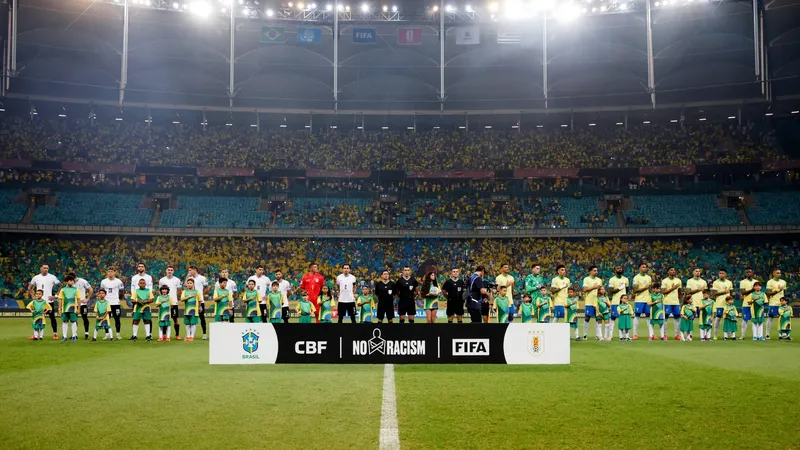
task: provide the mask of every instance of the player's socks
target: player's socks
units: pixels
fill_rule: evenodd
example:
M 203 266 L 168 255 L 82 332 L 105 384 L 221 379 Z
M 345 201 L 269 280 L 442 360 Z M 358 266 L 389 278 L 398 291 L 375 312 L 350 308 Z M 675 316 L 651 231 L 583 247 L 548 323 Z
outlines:
M 176 335 L 176 337 L 180 336 L 180 327 L 178 323 L 176 321 L 174 324 Z
M 577 339 L 581 336 L 579 336 L 579 331 L 577 327 L 575 329 L 575 339 Z
M 151 324 L 145 324 L 146 337 L 147 336 L 151 336 Z
M 38 339 L 38 332 L 39 331 L 35 330 L 34 329 L 33 334 L 34 339 Z
M 414 324 L 414 319 L 408 319 L 409 324 Z
M 163 339 L 164 335 L 164 327 L 159 327 L 158 330 L 159 335 L 159 339 Z
M 602 325 L 597 321 L 595 322 L 596 326 L 596 337 L 598 337 L 600 339 L 604 339 L 604 337 L 602 329 Z
M 767 317 L 766 322 L 767 337 L 769 337 L 773 318 L 771 317 Z
M 634 336 L 638 335 L 639 320 L 639 316 L 638 315 L 634 315 L 633 320 L 633 332 Z
M 67 337 L 68 331 L 68 322 L 63 322 L 62 325 L 62 337 L 65 338 Z
M 401 318 L 399 319 L 399 323 L 401 323 L 401 324 L 405 322 L 405 319 Z
M 96 328 L 93 333 L 93 338 L 96 339 L 98 334 L 98 332 Z
M 171 327 L 169 326 L 168 326 L 164 328 L 166 328 L 165 335 L 166 333 L 166 338 L 169 339 L 171 338 Z
M 587 336 L 587 331 L 589 322 L 588 320 L 584 320 L 583 325 L 583 335 L 585 339 Z
M 606 332 L 606 336 L 608 339 L 612 339 L 613 338 L 614 322 L 612 321 L 605 326 L 607 327 Z
M 139 325 L 134 323 L 133 328 L 132 336 L 138 336 L 138 333 Z
M 654 336 L 654 327 L 652 323 L 648 323 L 648 326 L 649 336 Z
M 749 321 L 744 320 L 742 321 L 741 332 L 741 339 L 744 339 Z
M 72 322 L 71 325 L 72 336 L 75 337 L 77 337 L 78 331 L 77 322 Z

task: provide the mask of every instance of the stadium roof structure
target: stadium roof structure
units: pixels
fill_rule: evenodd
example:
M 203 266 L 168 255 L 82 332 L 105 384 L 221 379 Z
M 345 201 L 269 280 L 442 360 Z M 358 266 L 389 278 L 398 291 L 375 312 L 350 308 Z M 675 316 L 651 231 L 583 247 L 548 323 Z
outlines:
M 755 3 L 729 0 L 635 0 L 515 1 L 470 5 L 461 2 L 355 3 L 310 4 L 248 0 L 9 0 L 2 21 L 11 40 L 4 42 L 3 94 L 9 99 L 164 109 L 172 111 L 259 112 L 268 115 L 331 113 L 374 116 L 412 115 L 416 116 L 521 114 L 649 110 L 666 108 L 750 105 L 800 99 L 800 0 L 769 0 Z M 335 28 L 339 34 L 338 45 L 334 45 Z M 443 46 L 438 36 L 445 30 Z

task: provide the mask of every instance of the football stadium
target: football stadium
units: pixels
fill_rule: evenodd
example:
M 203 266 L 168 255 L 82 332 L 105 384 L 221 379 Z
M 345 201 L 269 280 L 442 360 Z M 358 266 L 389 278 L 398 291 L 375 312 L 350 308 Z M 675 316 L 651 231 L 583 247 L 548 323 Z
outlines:
M 208 0 L 1 0 L 2 69 L 0 73 L 0 366 L 1 449 L 299 448 L 310 449 L 798 448 L 800 348 L 791 327 L 800 306 L 800 0 L 440 0 L 354 1 Z

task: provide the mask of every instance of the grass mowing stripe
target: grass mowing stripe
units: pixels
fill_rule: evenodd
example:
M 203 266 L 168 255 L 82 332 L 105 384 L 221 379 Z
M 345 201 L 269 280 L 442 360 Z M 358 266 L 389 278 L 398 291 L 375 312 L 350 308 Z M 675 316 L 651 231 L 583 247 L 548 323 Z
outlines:
M 396 395 L 395 389 L 394 364 L 385 364 L 384 368 L 383 391 L 380 428 L 380 450 L 396 450 L 400 448 L 398 423 L 397 422 Z

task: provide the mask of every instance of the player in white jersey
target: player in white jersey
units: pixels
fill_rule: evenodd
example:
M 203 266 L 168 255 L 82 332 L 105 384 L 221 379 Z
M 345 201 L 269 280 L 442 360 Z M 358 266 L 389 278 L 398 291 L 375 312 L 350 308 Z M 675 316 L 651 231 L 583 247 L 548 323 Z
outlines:
M 56 316 L 56 307 L 57 303 L 53 303 L 56 299 L 54 289 L 60 282 L 57 277 L 49 273 L 49 265 L 43 264 L 40 268 L 40 273 L 33 277 L 29 284 L 29 292 L 31 300 L 36 298 L 36 290 L 43 290 L 43 297 L 51 307 L 51 309 L 48 314 L 53 332 L 53 339 L 58 340 Z
M 94 292 L 93 288 L 88 281 L 82 278 L 78 277 L 73 273 L 69 273 L 67 276 L 72 276 L 75 280 L 74 286 L 79 292 L 81 301 L 80 306 L 80 313 L 83 323 L 85 332 L 84 336 L 86 341 L 89 339 L 89 320 L 88 316 L 89 308 L 89 302 Z
M 283 296 L 282 307 L 282 318 L 284 323 L 289 323 L 289 317 L 290 313 L 289 304 L 289 297 L 291 293 L 292 288 L 291 283 L 283 278 L 283 274 L 281 270 L 275 270 L 275 281 L 279 282 L 278 288 L 279 292 L 281 292 Z
M 344 264 L 342 267 L 342 273 L 336 277 L 336 283 L 339 292 L 338 305 L 338 323 L 342 323 L 345 315 L 349 315 L 351 319 L 351 323 L 356 323 L 355 297 L 354 286 L 356 283 L 356 279 L 350 272 L 352 267 L 348 264 Z
M 194 281 L 195 289 L 202 292 L 203 295 L 203 299 L 207 298 L 209 294 L 209 285 L 206 277 L 200 274 L 196 266 L 193 265 L 189 267 L 187 278 L 192 278 Z M 203 340 L 207 340 L 207 327 L 205 317 L 205 306 L 203 300 L 198 304 L 199 310 L 199 318 L 203 334 Z
M 159 281 L 159 286 L 169 286 L 170 306 L 170 314 L 176 334 L 176 340 L 181 340 L 180 333 L 179 316 L 178 299 L 180 296 L 182 288 L 182 283 L 180 279 L 174 276 L 174 268 L 171 264 L 166 267 L 166 276 L 161 278 Z
M 264 275 L 265 271 L 263 265 L 256 266 L 256 274 L 248 278 L 248 282 L 252 280 L 257 284 L 255 289 L 260 295 L 261 301 L 259 305 L 260 312 L 263 323 L 267 323 L 267 291 L 271 285 L 271 281 L 268 276 Z
M 114 320 L 117 339 L 122 339 L 121 332 L 121 308 L 120 301 L 124 295 L 124 283 L 120 279 L 116 277 L 117 273 L 115 268 L 111 267 L 107 269 L 107 277 L 101 281 L 100 287 L 106 291 L 106 299 L 111 309 L 112 316 Z
M 138 279 L 144 279 L 146 283 L 146 288 L 152 290 L 153 290 L 153 277 L 146 273 L 146 267 L 144 263 L 140 262 L 137 265 L 137 273 L 132 276 L 131 281 L 131 285 L 130 292 L 135 291 L 139 286 Z
M 235 294 L 239 291 L 235 281 L 229 277 L 229 269 L 222 269 L 217 279 L 221 278 L 225 278 L 227 280 L 225 289 L 229 290 L 232 294 L 231 299 L 230 311 L 229 322 L 234 324 L 234 320 L 235 312 L 234 314 L 235 304 Z M 216 281 L 214 288 L 215 291 L 220 289 L 219 281 Z

